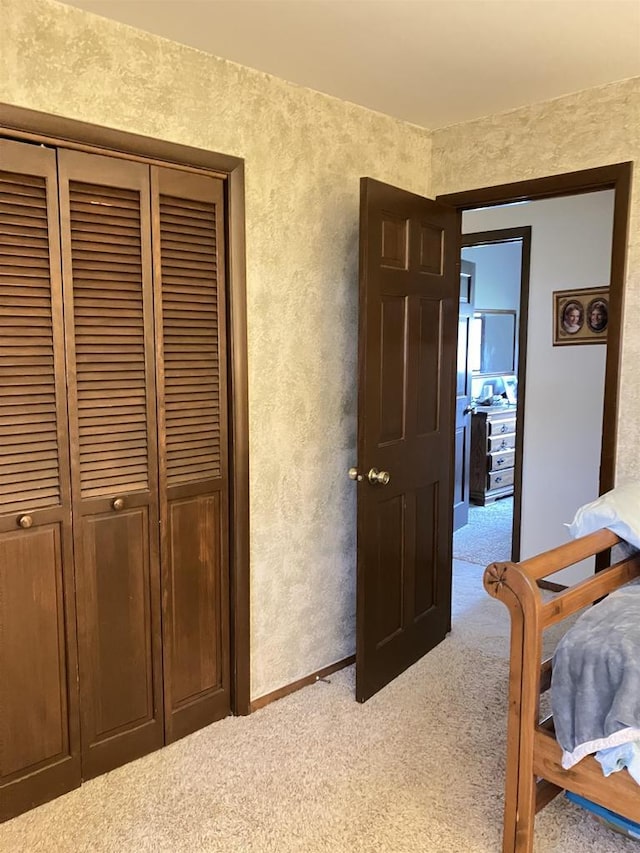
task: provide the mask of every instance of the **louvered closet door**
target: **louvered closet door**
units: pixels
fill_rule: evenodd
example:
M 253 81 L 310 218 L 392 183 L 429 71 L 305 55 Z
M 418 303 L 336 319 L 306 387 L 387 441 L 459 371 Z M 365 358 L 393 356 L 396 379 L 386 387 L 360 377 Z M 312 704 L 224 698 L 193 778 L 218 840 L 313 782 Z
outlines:
M 213 178 L 152 166 L 152 193 L 154 229 L 154 269 L 158 366 L 158 410 L 160 445 L 160 486 L 162 531 L 164 663 L 166 740 L 171 741 L 230 713 L 229 664 L 228 498 L 225 311 L 224 296 L 222 182 Z
M 70 492 L 67 430 L 55 152 L 40 147 L 0 140 L 0 819 L 7 818 L 80 784 L 80 766 Z
M 68 151 L 59 151 L 64 287 L 68 374 L 78 622 L 83 778 L 88 778 L 149 751 L 163 744 L 157 490 L 157 447 L 148 168 L 142 164 Z

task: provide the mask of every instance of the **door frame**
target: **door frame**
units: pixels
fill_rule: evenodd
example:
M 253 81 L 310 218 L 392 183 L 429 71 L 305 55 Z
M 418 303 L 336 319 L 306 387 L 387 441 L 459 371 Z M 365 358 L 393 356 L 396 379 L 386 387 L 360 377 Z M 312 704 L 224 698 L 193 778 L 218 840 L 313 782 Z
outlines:
M 469 520 L 471 443 L 472 421 L 469 417 L 472 412 L 472 372 L 469 366 L 469 333 L 473 316 L 475 300 L 475 263 L 459 258 L 460 269 L 459 282 L 457 361 L 457 368 L 454 435 L 453 491 L 454 495 L 453 510 L 453 533 L 467 525 Z M 460 350 L 461 320 L 467 317 L 466 335 L 464 387 L 467 393 L 460 395 Z M 462 458 L 458 457 L 458 437 L 460 429 L 463 429 Z M 460 483 L 462 488 L 462 500 L 456 501 L 456 489 Z M 465 293 L 463 289 L 463 280 L 464 276 L 469 276 L 469 285 Z M 463 396 L 466 401 L 462 412 L 460 401 Z M 461 416 L 463 425 L 461 428 Z
M 521 244 L 521 267 L 518 312 L 518 335 L 517 342 L 518 364 L 517 370 L 518 392 L 516 415 L 516 434 L 514 482 L 514 496 L 511 541 L 511 560 L 517 562 L 520 558 L 520 529 L 522 502 L 522 480 L 525 402 L 526 392 L 526 365 L 528 322 L 531 243 L 532 226 L 521 226 L 481 232 L 472 232 L 460 235 L 460 249 L 488 245 L 492 245 L 519 240 Z
M 226 278 L 228 335 L 229 505 L 231 668 L 231 707 L 234 715 L 250 714 L 250 709 L 249 458 L 247 325 L 246 284 L 244 159 L 170 142 L 0 103 L 0 136 L 30 143 L 58 146 L 156 165 L 171 166 L 216 176 L 224 180 L 225 188 L 227 273 Z
M 465 191 L 437 195 L 436 201 L 455 207 L 458 215 L 458 234 L 462 240 L 461 224 L 462 212 L 476 208 L 572 195 L 610 189 L 614 189 L 614 206 L 609 297 L 609 323 L 607 339 L 603 420 L 599 483 L 600 495 L 614 487 L 617 449 L 617 428 L 623 309 L 631 180 L 633 168 L 632 162 L 623 162 L 595 168 Z

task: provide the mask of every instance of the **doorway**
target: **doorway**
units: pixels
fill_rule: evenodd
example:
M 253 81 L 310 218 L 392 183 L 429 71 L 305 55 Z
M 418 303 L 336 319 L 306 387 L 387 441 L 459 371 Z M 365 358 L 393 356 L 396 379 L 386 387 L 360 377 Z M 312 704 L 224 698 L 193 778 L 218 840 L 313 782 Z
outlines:
M 524 481 L 520 498 L 523 515 L 522 541 L 514 544 L 513 558 L 525 558 L 558 544 L 563 534 L 562 523 L 571 521 L 578 506 L 613 487 L 614 400 L 610 386 L 616 387 L 619 352 L 619 319 L 613 319 L 621 304 L 625 222 L 628 200 L 628 168 L 627 164 L 555 179 L 557 191 L 551 192 L 554 179 L 542 179 L 517 186 L 530 191 L 512 194 L 520 203 L 494 204 L 501 187 L 468 194 L 462 194 L 454 200 L 474 198 L 475 205 L 460 206 L 462 246 L 473 231 L 538 221 L 532 237 L 535 274 L 531 287 L 530 299 L 533 315 L 528 322 L 529 346 L 520 341 L 518 374 L 522 373 L 526 363 L 533 372 L 525 384 L 521 374 L 518 378 L 518 433 L 520 448 L 520 465 L 524 464 Z M 587 290 L 597 286 L 609 286 L 610 322 L 607 339 L 590 340 L 599 346 L 560 346 L 554 339 L 555 293 L 574 288 Z M 539 229 L 543 212 L 550 220 L 546 231 Z M 577 180 L 584 174 L 591 186 L 580 187 Z M 526 424 L 521 404 L 528 391 Z M 599 174 L 608 180 L 598 185 Z M 588 411 L 580 408 L 586 399 Z M 568 251 L 574 242 L 573 257 Z M 507 202 L 506 191 L 501 200 Z
M 456 432 L 456 483 L 464 481 L 460 493 L 466 496 L 468 505 L 464 514 L 454 507 L 453 558 L 484 565 L 493 562 L 519 558 L 522 457 L 522 430 L 516 430 L 518 409 L 523 416 L 524 396 L 518 397 L 518 387 L 525 389 L 525 358 L 519 356 L 526 353 L 526 345 L 531 235 L 530 226 L 462 234 L 461 267 L 471 285 L 464 287 L 465 305 L 461 298 L 458 349 L 458 382 L 463 364 L 467 372 L 465 386 L 469 389 L 461 427 L 466 430 L 465 441 L 460 441 L 461 431 Z

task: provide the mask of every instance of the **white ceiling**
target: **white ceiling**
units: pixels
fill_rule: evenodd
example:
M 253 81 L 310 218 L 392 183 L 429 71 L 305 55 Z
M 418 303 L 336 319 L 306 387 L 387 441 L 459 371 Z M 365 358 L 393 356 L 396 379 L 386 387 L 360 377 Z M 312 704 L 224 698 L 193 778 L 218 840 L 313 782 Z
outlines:
M 432 129 L 564 95 L 617 80 L 640 76 L 640 0 L 67 0 L 70 4 L 335 96 Z

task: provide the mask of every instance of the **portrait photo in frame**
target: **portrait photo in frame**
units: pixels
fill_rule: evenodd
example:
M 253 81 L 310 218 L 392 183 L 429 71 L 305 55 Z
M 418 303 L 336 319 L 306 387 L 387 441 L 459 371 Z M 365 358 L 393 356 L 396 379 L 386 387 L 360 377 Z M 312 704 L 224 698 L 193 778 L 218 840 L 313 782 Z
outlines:
M 553 345 L 589 344 L 606 343 L 609 317 L 609 289 L 605 287 L 557 291 L 553 292 L 554 308 L 554 326 Z

